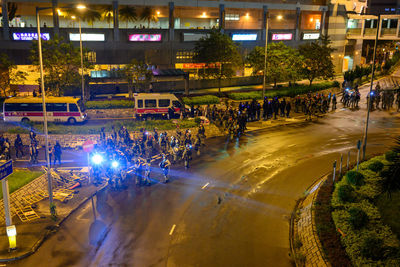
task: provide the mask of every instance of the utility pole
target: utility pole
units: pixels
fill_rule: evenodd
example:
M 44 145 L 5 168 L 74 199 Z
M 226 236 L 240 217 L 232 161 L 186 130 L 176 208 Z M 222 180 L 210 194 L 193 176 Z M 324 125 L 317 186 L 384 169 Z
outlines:
M 264 64 L 263 81 L 263 86 L 262 95 L 263 101 L 265 97 L 266 83 L 266 78 L 267 66 L 267 62 L 268 42 L 269 20 L 269 11 L 266 15 L 266 30 L 265 43 L 265 47 Z
M 375 71 L 375 67 L 376 55 L 377 45 L 379 37 L 380 27 L 380 15 L 378 15 L 377 24 L 377 29 L 375 41 L 374 46 L 373 58 L 372 69 L 371 80 L 368 100 L 367 107 L 367 115 L 365 127 L 364 137 L 363 148 L 363 152 L 362 159 L 365 160 L 366 155 L 367 139 L 369 122 L 370 112 L 372 102 L 371 101 L 371 93 L 373 88 L 373 84 Z

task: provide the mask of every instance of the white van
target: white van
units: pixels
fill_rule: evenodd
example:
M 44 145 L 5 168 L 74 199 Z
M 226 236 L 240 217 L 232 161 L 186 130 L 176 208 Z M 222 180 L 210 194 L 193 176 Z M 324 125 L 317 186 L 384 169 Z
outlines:
M 180 102 L 178 98 L 174 94 L 164 93 L 139 93 L 134 95 L 135 106 L 134 109 L 134 118 L 139 119 L 145 119 L 148 117 L 167 117 L 169 107 L 173 108 L 176 116 L 180 115 L 181 110 L 184 106 Z

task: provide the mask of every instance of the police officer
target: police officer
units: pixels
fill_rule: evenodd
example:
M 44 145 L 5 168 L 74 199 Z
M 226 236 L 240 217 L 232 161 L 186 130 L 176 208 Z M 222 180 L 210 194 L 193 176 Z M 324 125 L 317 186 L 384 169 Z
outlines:
M 159 165 L 162 171 L 164 178 L 164 183 L 168 183 L 169 181 L 169 177 L 168 177 L 170 165 L 171 165 L 170 161 L 168 159 L 165 154 L 162 154 L 162 160 Z
M 54 145 L 54 167 L 57 161 L 59 162 L 59 165 L 61 165 L 61 158 L 62 150 L 61 146 L 57 140 L 55 147 Z

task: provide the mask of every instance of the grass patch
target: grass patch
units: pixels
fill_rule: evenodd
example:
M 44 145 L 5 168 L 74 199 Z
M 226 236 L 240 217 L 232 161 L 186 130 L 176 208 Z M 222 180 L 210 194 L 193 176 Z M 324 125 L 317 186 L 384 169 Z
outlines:
M 390 200 L 387 195 L 383 194 L 379 196 L 376 202 L 378 208 L 385 224 L 389 225 L 394 233 L 396 234 L 399 239 L 400 237 L 400 192 L 394 192 L 396 193 L 392 193 L 392 197 Z
M 25 185 L 32 181 L 44 173 L 40 171 L 31 171 L 24 169 L 25 170 L 18 169 L 14 169 L 14 173 L 9 176 L 8 179 L 9 188 L 10 194 Z M 0 199 L 4 198 L 3 197 L 3 193 L 1 190 L 0 195 Z
M 305 94 L 310 92 L 314 92 L 331 88 L 339 87 L 339 83 L 336 81 L 331 82 L 323 82 L 311 85 L 312 86 L 304 85 L 300 85 L 289 87 L 284 87 L 270 90 L 266 90 L 265 95 L 270 98 L 273 97 L 293 97 L 299 95 Z M 235 100 L 262 99 L 262 91 L 253 91 L 255 92 L 232 93 L 228 94 L 228 98 Z
M 85 105 L 87 109 L 108 109 L 127 108 L 134 108 L 134 103 L 136 103 L 132 100 L 105 100 L 103 101 L 87 101 L 85 104 Z
M 203 96 L 187 97 L 183 97 L 182 99 L 185 104 L 188 105 L 200 105 L 215 104 L 219 104 L 220 102 L 219 98 L 217 96 L 211 95 L 205 95 Z
M 48 130 L 49 134 L 98 134 L 103 126 L 106 131 L 111 131 L 112 125 L 118 130 L 121 126 L 125 126 L 129 131 L 137 131 L 143 128 L 148 130 L 152 130 L 156 128 L 161 131 L 166 130 L 172 130 L 176 128 L 176 124 L 171 120 L 149 120 L 145 121 L 123 120 L 119 120 L 113 121 L 106 122 L 100 125 L 91 125 L 79 124 L 71 126 L 71 125 L 48 123 Z M 9 133 L 18 134 L 25 133 L 29 133 L 30 126 L 26 127 L 10 125 L 8 124 L 9 127 L 6 127 L 5 131 Z M 188 128 L 197 127 L 198 123 L 193 120 L 184 120 L 182 121 L 177 121 L 181 128 Z M 43 123 L 29 123 L 39 132 L 43 132 Z

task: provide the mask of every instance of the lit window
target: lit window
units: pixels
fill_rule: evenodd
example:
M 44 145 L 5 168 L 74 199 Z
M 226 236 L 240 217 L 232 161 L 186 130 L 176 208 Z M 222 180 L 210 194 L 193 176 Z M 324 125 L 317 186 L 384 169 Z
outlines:
M 228 21 L 239 21 L 240 19 L 240 18 L 239 14 L 226 14 L 225 16 L 225 20 Z

